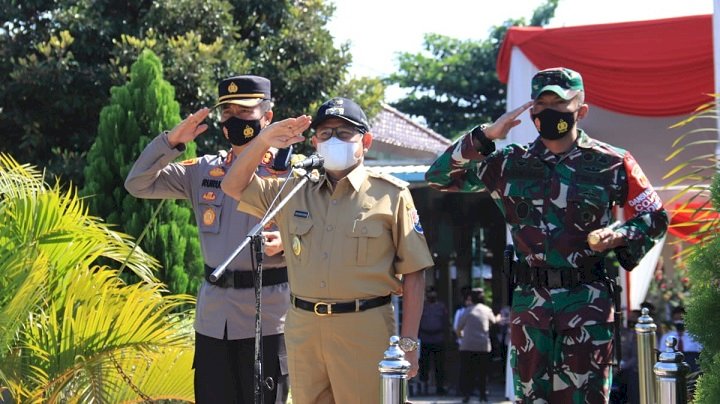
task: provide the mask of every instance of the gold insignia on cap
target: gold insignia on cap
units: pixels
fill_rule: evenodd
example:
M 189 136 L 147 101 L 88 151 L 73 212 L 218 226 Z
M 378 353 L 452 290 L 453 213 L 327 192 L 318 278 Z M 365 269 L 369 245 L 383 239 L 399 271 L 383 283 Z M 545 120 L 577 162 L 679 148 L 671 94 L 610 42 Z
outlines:
M 557 126 L 558 133 L 564 133 L 568 130 L 568 126 L 567 122 L 561 119 L 558 123 Z
M 233 82 L 231 82 L 228 87 L 227 89 L 229 93 L 234 93 L 238 91 L 238 89 L 237 85 Z
M 253 128 L 248 125 L 247 124 L 243 131 L 243 134 L 245 138 L 249 138 L 253 136 L 254 136 L 255 133 Z
M 293 253 L 297 256 L 301 254 L 302 248 L 301 244 L 300 239 L 297 235 L 294 235 L 292 241 L 292 247 Z
M 213 208 L 207 208 L 203 213 L 203 223 L 207 226 L 209 226 L 213 224 L 215 220 L 216 216 L 216 214 Z

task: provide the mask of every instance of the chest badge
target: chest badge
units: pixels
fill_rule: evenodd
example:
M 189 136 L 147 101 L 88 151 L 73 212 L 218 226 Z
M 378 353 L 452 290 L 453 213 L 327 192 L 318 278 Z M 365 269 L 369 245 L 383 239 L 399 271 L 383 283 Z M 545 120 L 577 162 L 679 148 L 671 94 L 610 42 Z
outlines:
M 202 195 L 202 199 L 206 201 L 213 201 L 216 199 L 216 195 L 215 192 L 211 191 L 207 191 Z
M 213 224 L 215 220 L 216 216 L 216 214 L 213 208 L 207 208 L 203 213 L 203 223 L 207 226 L 209 226 Z
M 225 170 L 221 167 L 215 167 L 209 171 L 209 175 L 213 177 L 221 177 L 225 175 Z
M 291 242 L 292 246 L 293 253 L 297 256 L 299 256 L 302 250 L 301 242 L 299 237 L 296 235 L 297 236 L 293 236 L 292 243 Z

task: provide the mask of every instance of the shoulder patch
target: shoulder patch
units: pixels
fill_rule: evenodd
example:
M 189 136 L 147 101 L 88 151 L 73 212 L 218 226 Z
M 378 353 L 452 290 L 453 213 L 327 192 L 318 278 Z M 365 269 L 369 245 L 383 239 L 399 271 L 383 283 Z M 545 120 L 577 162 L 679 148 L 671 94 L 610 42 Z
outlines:
M 379 173 L 372 170 L 368 170 L 368 175 L 375 178 L 379 178 L 384 180 L 400 188 L 408 188 L 409 183 L 398 178 L 390 174 L 384 173 Z

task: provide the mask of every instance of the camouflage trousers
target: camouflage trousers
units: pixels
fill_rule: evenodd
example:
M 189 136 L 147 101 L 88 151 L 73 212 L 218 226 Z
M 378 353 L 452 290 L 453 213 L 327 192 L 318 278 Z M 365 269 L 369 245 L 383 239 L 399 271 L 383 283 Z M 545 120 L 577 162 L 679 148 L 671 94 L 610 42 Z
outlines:
M 533 328 L 515 324 L 511 326 L 511 343 L 510 359 L 512 368 L 516 403 L 568 403 L 579 404 L 584 403 L 599 404 L 608 402 L 611 382 L 611 367 L 613 338 L 613 323 L 599 324 L 561 330 Z

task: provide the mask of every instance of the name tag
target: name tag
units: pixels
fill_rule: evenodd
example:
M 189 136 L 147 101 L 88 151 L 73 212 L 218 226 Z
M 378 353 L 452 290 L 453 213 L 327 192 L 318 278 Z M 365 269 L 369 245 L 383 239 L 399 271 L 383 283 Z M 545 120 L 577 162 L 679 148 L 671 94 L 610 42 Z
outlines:
M 305 211 L 296 210 L 294 213 L 294 217 L 307 218 L 309 217 L 309 212 Z

